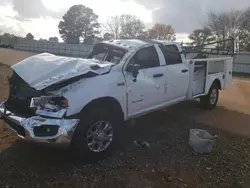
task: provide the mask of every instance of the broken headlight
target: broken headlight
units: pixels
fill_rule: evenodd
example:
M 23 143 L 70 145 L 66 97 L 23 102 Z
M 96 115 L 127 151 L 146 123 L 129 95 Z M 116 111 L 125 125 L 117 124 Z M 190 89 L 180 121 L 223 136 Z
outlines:
M 53 97 L 44 96 L 42 97 L 32 98 L 30 106 L 32 108 L 34 108 L 38 110 L 46 110 L 52 112 L 56 112 L 62 109 L 63 108 L 67 108 L 68 106 L 68 100 L 65 98 L 61 96 L 57 96 Z
M 61 96 L 62 97 L 57 97 L 49 99 L 48 104 L 46 105 L 58 107 L 60 108 L 64 108 L 68 107 L 68 100 L 65 98 Z
M 35 112 L 36 116 L 37 115 L 48 117 L 59 118 L 63 118 L 66 113 L 68 105 L 68 100 L 65 98 L 61 96 L 41 96 L 43 97 L 32 98 L 30 105 L 30 109 L 31 107 Z

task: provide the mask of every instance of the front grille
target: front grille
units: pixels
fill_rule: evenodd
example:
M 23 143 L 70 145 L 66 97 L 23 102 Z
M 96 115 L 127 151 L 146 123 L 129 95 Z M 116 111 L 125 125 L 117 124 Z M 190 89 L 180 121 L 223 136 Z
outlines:
M 56 125 L 41 125 L 43 126 L 35 127 L 34 126 L 33 132 L 34 130 L 34 135 L 39 137 L 50 136 L 55 136 L 58 132 L 59 127 Z
M 18 124 L 14 122 L 9 120 L 10 119 L 4 118 L 5 123 L 6 123 L 14 130 L 18 133 L 18 135 L 25 137 L 25 129 L 23 127 Z

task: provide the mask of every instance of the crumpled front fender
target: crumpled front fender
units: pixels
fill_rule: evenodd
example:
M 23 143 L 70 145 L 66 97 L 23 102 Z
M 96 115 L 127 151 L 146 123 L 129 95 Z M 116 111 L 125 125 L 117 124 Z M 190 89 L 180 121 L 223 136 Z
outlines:
M 4 120 L 6 127 L 17 134 L 20 138 L 31 141 L 39 143 L 46 143 L 65 147 L 69 146 L 73 137 L 76 128 L 80 120 L 78 119 L 64 119 L 50 118 L 38 116 L 29 117 L 27 118 L 16 115 L 10 111 L 6 110 L 4 104 L 0 104 L 0 117 Z

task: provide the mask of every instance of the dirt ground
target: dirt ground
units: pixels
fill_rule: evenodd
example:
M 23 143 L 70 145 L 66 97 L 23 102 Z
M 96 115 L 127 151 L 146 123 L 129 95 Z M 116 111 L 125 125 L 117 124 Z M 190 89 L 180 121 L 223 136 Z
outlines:
M 37 54 L 32 52 L 19 51 L 10 49 L 0 48 L 0 63 L 3 63 L 10 66 L 13 65 L 18 62 L 28 57 Z
M 3 123 L 0 121 L 0 187 L 82 187 L 136 187 L 153 187 L 203 187 L 219 187 L 246 188 L 250 187 L 250 79 L 246 78 L 234 78 L 233 85 L 231 88 L 221 92 L 218 106 L 215 110 L 207 111 L 200 108 L 198 101 L 185 102 L 171 107 L 166 110 L 153 113 L 138 119 L 135 127 L 128 126 L 124 133 L 124 143 L 120 150 L 113 155 L 106 159 L 95 163 L 88 163 L 76 161 L 69 156 L 69 150 L 58 150 L 35 146 L 35 145 L 18 140 L 14 135 L 4 128 Z M 188 145 L 189 128 L 200 128 L 208 130 L 211 134 L 217 134 L 218 138 L 211 154 L 202 155 L 194 153 Z M 0 63 L 11 65 L 30 55 L 31 53 L 0 49 Z M 11 71 L 9 67 L 4 65 L 0 65 L 0 101 L 4 100 L 8 95 L 8 88 L 6 76 L 11 75 Z M 133 140 L 145 140 L 150 143 L 150 148 L 139 148 L 133 144 Z

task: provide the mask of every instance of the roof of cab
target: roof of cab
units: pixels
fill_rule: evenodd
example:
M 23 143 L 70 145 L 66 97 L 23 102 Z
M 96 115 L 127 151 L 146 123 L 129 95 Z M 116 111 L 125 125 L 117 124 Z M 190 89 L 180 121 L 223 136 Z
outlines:
M 121 39 L 119 40 L 113 40 L 100 42 L 103 43 L 108 44 L 114 46 L 115 46 L 128 50 L 132 48 L 139 48 L 145 45 L 150 44 L 164 44 L 162 45 L 171 44 L 179 44 L 175 42 L 164 41 L 149 39 Z
M 120 47 L 128 50 L 132 48 L 137 48 L 145 45 L 149 43 L 147 43 L 141 40 L 135 39 L 122 39 L 120 40 L 113 40 L 100 42 L 103 43 L 108 44 L 114 46 Z

